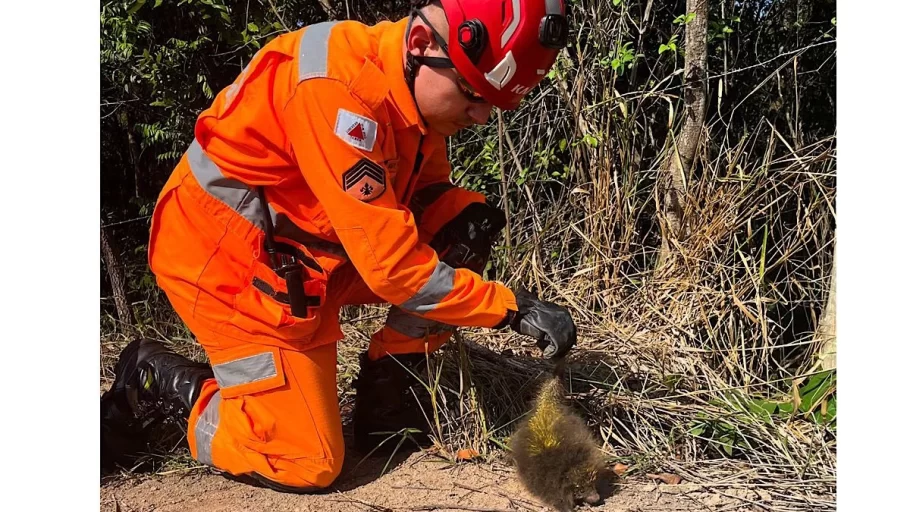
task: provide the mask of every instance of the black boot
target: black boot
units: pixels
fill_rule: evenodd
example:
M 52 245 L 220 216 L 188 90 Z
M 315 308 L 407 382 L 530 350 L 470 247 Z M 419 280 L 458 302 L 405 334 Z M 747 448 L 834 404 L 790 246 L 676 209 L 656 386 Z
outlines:
M 159 342 L 147 339 L 137 339 L 124 348 L 115 366 L 115 379 L 110 389 L 101 396 L 101 446 L 102 472 L 112 471 L 119 464 L 126 464 L 146 446 L 148 432 L 151 425 L 166 420 L 173 420 L 184 426 L 190 411 L 198 396 L 203 382 L 214 376 L 209 365 L 194 362 L 172 351 Z
M 356 450 L 366 453 L 376 449 L 376 453 L 387 453 L 395 450 L 401 440 L 398 433 L 405 429 L 414 429 L 420 432 L 407 432 L 411 439 L 421 445 L 427 443 L 433 414 L 428 392 L 424 386 L 427 382 L 426 359 L 425 354 L 413 354 L 386 356 L 376 361 L 370 361 L 364 352 L 360 356 L 360 372 L 354 384 L 356 391 L 353 424 Z M 411 372 L 421 379 L 421 384 Z

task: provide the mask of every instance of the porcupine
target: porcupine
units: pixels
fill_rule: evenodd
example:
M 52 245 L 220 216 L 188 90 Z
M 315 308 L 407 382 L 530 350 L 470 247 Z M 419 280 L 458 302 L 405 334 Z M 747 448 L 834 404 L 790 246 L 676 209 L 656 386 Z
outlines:
M 560 381 L 563 363 L 559 362 L 555 374 L 544 382 L 535 399 L 532 410 L 510 439 L 510 446 L 519 479 L 529 492 L 548 505 L 561 512 L 571 512 L 577 503 L 597 504 L 602 501 L 616 475 L 608 466 L 591 431 L 583 420 L 563 402 L 563 386 Z

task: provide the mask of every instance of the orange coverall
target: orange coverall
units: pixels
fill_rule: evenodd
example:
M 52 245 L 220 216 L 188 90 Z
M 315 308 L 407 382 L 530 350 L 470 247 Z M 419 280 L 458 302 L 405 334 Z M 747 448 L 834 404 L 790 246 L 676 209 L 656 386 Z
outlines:
M 206 382 L 189 418 L 188 440 L 192 455 L 199 461 L 236 475 L 255 472 L 284 485 L 305 488 L 327 487 L 340 472 L 344 451 L 336 386 L 336 342 L 343 337 L 337 317 L 345 304 L 391 303 L 385 326 L 372 337 L 368 354 L 374 360 L 387 353 L 433 352 L 452 335 L 453 326 L 495 327 L 516 304 L 514 294 L 501 283 L 488 281 L 470 270 L 450 267 L 427 244 L 435 233 L 470 203 L 485 201 L 483 196 L 451 185 L 445 140 L 424 126 L 404 77 L 403 46 L 407 20 L 368 26 L 352 21 L 322 23 L 282 35 L 263 47 L 240 74 L 197 119 L 194 139 L 159 195 L 150 231 L 149 262 L 162 290 L 208 354 L 216 378 Z M 304 318 L 291 315 L 285 282 L 273 271 L 264 247 L 266 210 L 274 226 L 274 240 L 296 250 L 306 263 L 304 289 L 317 300 Z M 256 191 L 264 186 L 266 207 Z

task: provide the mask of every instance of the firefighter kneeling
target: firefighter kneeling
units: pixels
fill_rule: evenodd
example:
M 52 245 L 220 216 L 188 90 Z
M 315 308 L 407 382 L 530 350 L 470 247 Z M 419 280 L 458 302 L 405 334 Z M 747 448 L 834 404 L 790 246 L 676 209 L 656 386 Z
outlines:
M 238 478 L 293 493 L 329 487 L 341 470 L 345 450 L 336 390 L 336 343 L 343 339 L 338 317 L 344 305 L 390 303 L 385 325 L 373 334 L 356 382 L 354 427 L 357 449 L 369 450 L 385 438 L 371 434 L 411 428 L 428 431 L 422 411 L 408 390 L 414 382 L 409 369 L 450 339 L 456 327 L 508 328 L 535 338 L 545 357 L 563 357 L 576 342 L 576 327 L 567 309 L 481 277 L 505 217 L 480 194 L 452 185 L 445 138 L 470 125 L 487 123 L 492 108 L 513 109 L 541 81 L 565 43 L 568 30 L 562 0 L 518 0 L 502 4 L 475 0 L 418 1 L 406 19 L 369 26 L 353 21 L 319 23 L 279 36 L 263 47 L 240 74 L 197 119 L 195 137 L 161 191 L 151 222 L 149 263 L 159 286 L 208 356 L 210 364 L 194 363 L 152 340 L 135 340 L 119 355 L 113 387 L 102 396 L 102 466 L 111 467 L 135 455 L 150 418 L 166 416 L 185 422 L 192 457 Z

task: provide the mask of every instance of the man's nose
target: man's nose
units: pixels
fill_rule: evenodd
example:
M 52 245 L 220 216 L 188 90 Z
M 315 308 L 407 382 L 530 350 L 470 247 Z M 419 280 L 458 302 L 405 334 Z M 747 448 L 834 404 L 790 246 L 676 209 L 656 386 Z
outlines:
M 475 104 L 471 104 L 468 108 L 468 114 L 475 123 L 482 125 L 487 123 L 490 117 L 493 105 L 489 103 L 479 103 Z

